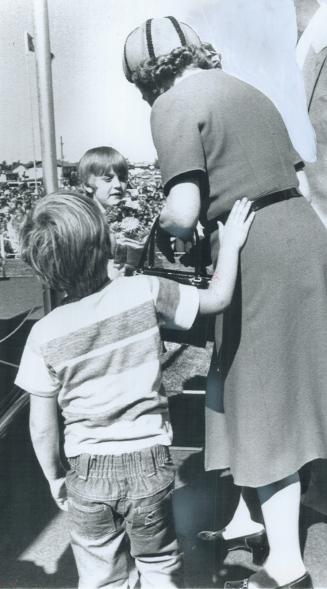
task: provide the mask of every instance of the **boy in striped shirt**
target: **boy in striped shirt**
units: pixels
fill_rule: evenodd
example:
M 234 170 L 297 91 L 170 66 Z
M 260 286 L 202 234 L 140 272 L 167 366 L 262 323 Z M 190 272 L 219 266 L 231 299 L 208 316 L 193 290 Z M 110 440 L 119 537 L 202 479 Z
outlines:
M 121 277 L 110 283 L 107 276 L 107 262 L 110 252 L 109 232 L 105 220 L 93 200 L 75 193 L 53 194 L 40 200 L 25 222 L 21 235 L 22 257 L 51 288 L 67 293 L 64 304 L 49 313 L 34 325 L 27 340 L 15 383 L 30 393 L 30 428 L 33 445 L 53 497 L 60 508 L 69 512 L 71 540 L 80 580 L 80 589 L 107 587 L 128 587 L 129 554 L 135 561 L 142 587 L 178 587 L 181 583 L 181 558 L 173 523 L 171 500 L 174 478 L 169 451 L 172 435 L 166 398 L 161 388 L 159 325 L 183 329 L 189 329 L 198 313 L 219 313 L 230 303 L 236 279 L 239 252 L 246 239 L 254 214 L 249 212 L 251 203 L 244 199 L 235 205 L 225 226 L 220 224 L 220 253 L 217 267 L 208 290 L 202 291 L 167 280 L 146 276 Z M 64 449 L 70 468 L 66 474 L 60 461 L 57 404 L 65 417 Z

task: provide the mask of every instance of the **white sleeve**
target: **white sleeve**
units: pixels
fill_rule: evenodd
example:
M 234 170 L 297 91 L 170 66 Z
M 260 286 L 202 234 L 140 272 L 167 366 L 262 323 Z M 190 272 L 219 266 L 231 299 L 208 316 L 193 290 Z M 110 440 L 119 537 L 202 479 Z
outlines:
M 61 387 L 61 386 L 55 374 L 46 364 L 40 349 L 30 334 L 27 340 L 22 356 L 18 372 L 15 380 L 15 384 L 27 392 L 38 396 L 49 397 L 53 397 L 57 395 Z

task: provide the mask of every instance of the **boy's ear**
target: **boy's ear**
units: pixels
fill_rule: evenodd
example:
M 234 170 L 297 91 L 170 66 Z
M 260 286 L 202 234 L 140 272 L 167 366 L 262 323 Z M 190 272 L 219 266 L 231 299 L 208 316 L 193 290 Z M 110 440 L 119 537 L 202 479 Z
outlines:
M 84 191 L 90 196 L 93 196 L 94 192 L 94 189 L 91 187 L 85 184 L 82 185 Z

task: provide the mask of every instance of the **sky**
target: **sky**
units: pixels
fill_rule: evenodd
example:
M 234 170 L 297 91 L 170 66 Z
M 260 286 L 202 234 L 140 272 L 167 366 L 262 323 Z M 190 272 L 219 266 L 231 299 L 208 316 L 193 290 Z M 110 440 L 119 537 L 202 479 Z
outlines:
M 121 65 L 124 40 L 129 32 L 147 18 L 171 14 L 191 24 L 204 40 L 212 42 L 222 51 L 226 70 L 253 83 L 270 95 L 288 121 L 289 131 L 294 143 L 304 143 L 303 136 L 307 140 L 311 132 L 306 118 L 304 92 L 299 91 L 299 80 L 293 56 L 296 39 L 295 15 L 292 0 L 48 0 L 51 50 L 55 57 L 52 63 L 57 154 L 60 158 L 60 137 L 62 135 L 64 156 L 67 161 L 77 161 L 87 149 L 100 145 L 112 145 L 132 161 L 154 161 L 156 154 L 151 140 L 150 123 L 150 108 L 142 99 L 136 88 L 125 80 Z M 41 0 L 0 0 L 0 80 L 2 91 L 0 99 L 0 160 L 19 160 L 23 162 L 33 159 L 33 143 L 36 158 L 41 159 L 39 136 L 35 67 L 35 57 L 33 53 L 26 54 L 24 44 L 24 31 L 33 35 L 33 2 Z M 302 126 L 298 123 L 301 110 Z M 293 96 L 298 96 L 296 107 Z

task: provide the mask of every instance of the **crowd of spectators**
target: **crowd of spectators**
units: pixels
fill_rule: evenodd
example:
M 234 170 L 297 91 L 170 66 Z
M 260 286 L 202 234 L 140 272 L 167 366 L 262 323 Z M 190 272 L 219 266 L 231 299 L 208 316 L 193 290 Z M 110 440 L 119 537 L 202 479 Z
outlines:
M 5 252 L 6 256 L 13 256 L 17 254 L 18 250 L 18 243 L 17 236 L 19 226 L 27 213 L 33 206 L 38 199 L 43 195 L 43 188 L 40 186 L 37 192 L 27 187 L 23 184 L 13 187 L 8 184 L 4 184 L 0 189 L 0 234 L 2 246 Z
M 131 166 L 129 173 L 129 180 L 127 190 L 127 199 L 122 207 L 114 213 L 115 218 L 107 220 L 115 223 L 114 227 L 118 227 L 123 219 L 128 216 L 133 217 L 138 223 L 138 229 L 135 235 L 136 239 L 142 227 L 145 231 L 162 207 L 163 195 L 159 170 L 152 165 L 140 168 Z M 45 193 L 42 184 L 35 189 L 27 186 L 23 182 L 13 187 L 8 183 L 3 183 L 0 187 L 0 235 L 1 245 L 0 254 L 10 258 L 18 255 L 18 230 L 28 211 L 32 209 L 34 205 Z M 81 190 L 81 186 L 71 186 L 67 181 L 64 187 L 70 190 Z

